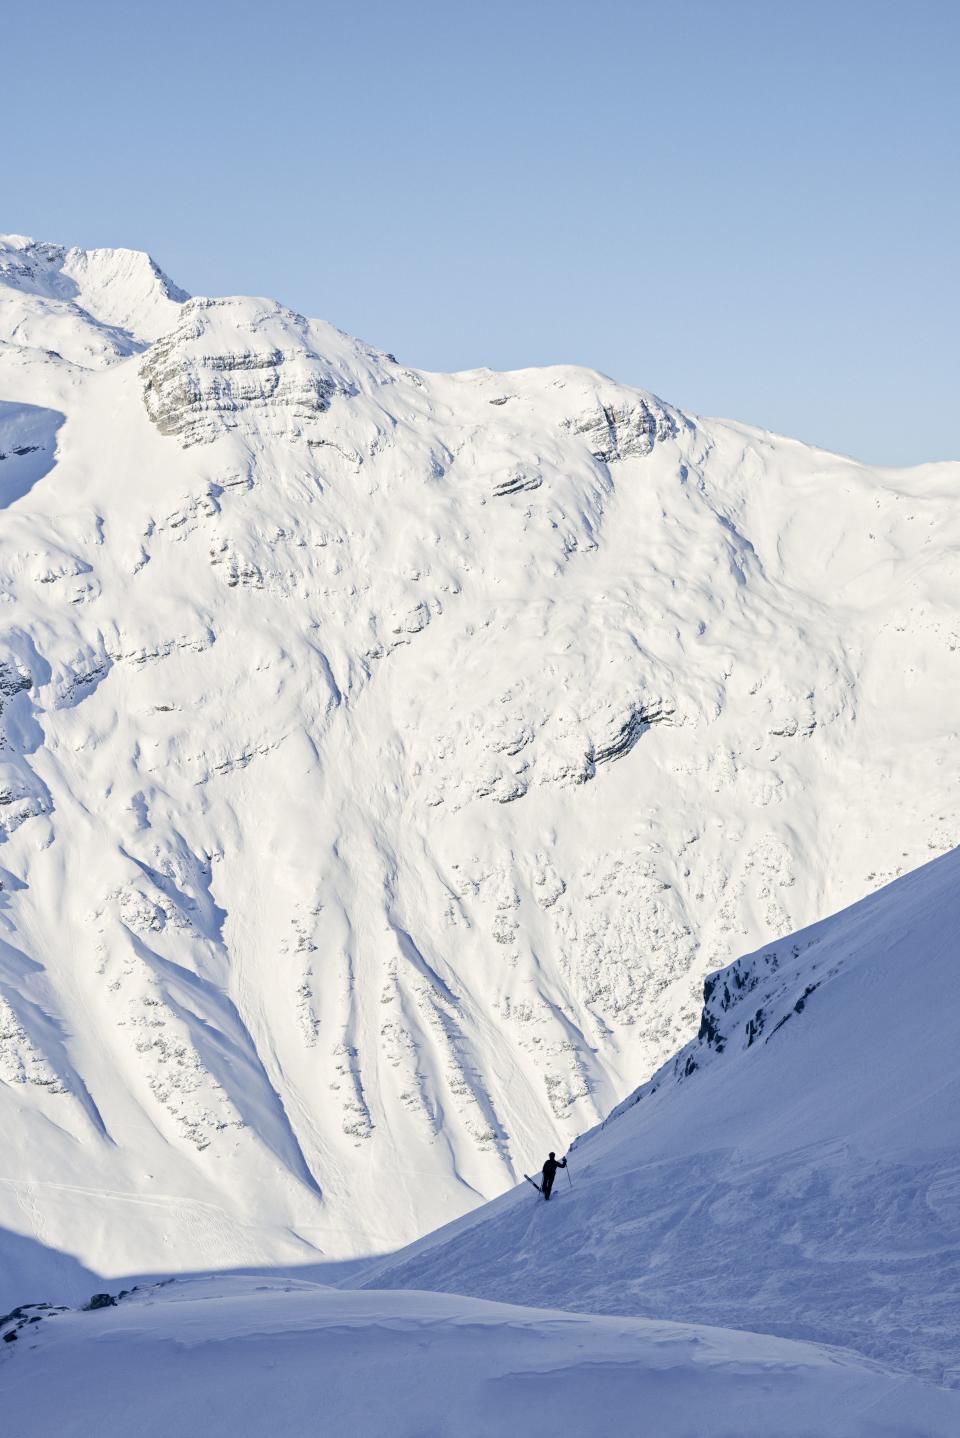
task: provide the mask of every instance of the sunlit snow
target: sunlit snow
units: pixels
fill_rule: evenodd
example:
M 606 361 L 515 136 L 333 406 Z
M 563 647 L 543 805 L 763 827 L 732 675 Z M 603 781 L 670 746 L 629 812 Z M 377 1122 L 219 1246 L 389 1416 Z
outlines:
M 0 906 L 0 1225 L 62 1276 L 61 1298 L 99 1276 L 328 1261 L 390 1251 L 495 1195 L 604 1116 L 696 1032 L 707 972 L 866 893 L 960 840 L 956 755 L 960 720 L 960 465 L 883 472 L 734 423 L 700 419 L 586 369 L 426 374 L 267 299 L 187 299 L 144 254 L 69 250 L 11 237 L 0 248 Z

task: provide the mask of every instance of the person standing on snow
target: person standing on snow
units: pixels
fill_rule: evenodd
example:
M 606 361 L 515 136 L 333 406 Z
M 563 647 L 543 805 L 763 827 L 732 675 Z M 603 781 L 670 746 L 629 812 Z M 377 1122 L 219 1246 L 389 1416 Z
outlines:
M 549 1200 L 558 1168 L 566 1168 L 567 1164 L 566 1158 L 560 1161 L 556 1160 L 554 1152 L 551 1151 L 543 1166 L 542 1173 L 542 1190 L 544 1199 Z

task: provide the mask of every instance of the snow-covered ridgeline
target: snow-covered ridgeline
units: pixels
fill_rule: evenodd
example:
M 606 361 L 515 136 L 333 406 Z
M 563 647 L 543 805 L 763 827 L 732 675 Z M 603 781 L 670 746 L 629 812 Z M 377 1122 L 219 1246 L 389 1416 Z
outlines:
M 960 1329 L 960 1137 L 960 1049 L 955 1040 L 955 996 L 960 975 L 960 848 L 828 919 L 737 961 L 707 981 L 700 1033 L 604 1122 L 575 1143 L 568 1159 L 573 1188 L 561 1182 L 547 1211 L 525 1184 L 372 1269 L 363 1281 L 374 1287 L 450 1290 L 492 1299 L 597 1312 L 677 1318 L 839 1345 L 932 1382 L 960 1390 L 955 1340 Z

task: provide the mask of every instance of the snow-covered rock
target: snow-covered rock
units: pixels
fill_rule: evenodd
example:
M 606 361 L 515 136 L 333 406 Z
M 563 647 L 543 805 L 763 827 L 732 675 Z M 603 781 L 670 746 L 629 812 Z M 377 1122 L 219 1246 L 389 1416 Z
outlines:
M 4 1004 L 0 1224 L 104 1273 L 232 1266 L 386 1251 L 498 1192 L 540 1153 L 591 1126 L 696 1032 L 704 974 L 775 936 L 796 929 L 960 840 L 959 465 L 883 472 L 733 423 L 701 420 L 585 369 L 428 375 L 267 299 L 186 299 L 143 254 L 66 250 L 12 237 L 0 249 L 0 992 Z

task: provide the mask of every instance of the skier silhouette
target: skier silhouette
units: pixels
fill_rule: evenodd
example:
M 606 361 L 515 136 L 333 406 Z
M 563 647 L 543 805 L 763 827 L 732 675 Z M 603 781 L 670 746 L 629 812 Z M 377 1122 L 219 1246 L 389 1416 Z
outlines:
M 554 1152 L 552 1150 L 543 1166 L 542 1173 L 542 1190 L 544 1199 L 549 1200 L 558 1168 L 566 1168 L 567 1164 L 566 1158 L 560 1161 L 556 1160 Z

